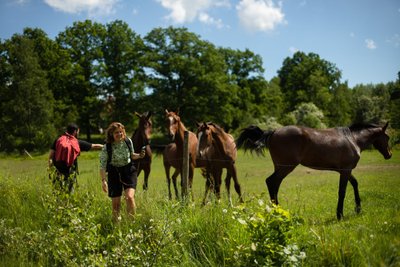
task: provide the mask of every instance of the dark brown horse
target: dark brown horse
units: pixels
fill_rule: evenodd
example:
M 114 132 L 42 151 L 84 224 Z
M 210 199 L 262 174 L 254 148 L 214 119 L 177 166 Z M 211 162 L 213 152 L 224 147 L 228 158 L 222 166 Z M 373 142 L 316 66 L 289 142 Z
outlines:
M 132 136 L 132 140 L 134 147 L 134 152 L 139 153 L 144 148 L 146 152 L 145 157 L 141 159 L 133 161 L 137 171 L 138 177 L 143 169 L 144 175 L 143 190 L 148 190 L 148 181 L 149 175 L 151 171 L 152 153 L 150 146 L 150 142 L 152 127 L 152 123 L 151 118 L 152 112 L 146 112 L 142 114 L 135 112 L 135 114 L 139 119 L 139 123 L 138 128 L 134 132 Z
M 197 159 L 202 160 L 206 162 L 206 184 L 205 193 L 203 201 L 203 204 L 206 204 L 210 188 L 213 189 L 218 200 L 220 199 L 220 188 L 222 181 L 221 177 L 224 167 L 227 171 L 225 181 L 225 185 L 227 190 L 229 203 L 232 206 L 232 202 L 230 192 L 230 186 L 231 178 L 233 178 L 234 183 L 234 187 L 239 196 L 240 201 L 243 202 L 240 185 L 238 181 L 235 162 L 237 158 L 237 151 L 235 141 L 233 137 L 216 124 L 211 122 L 207 123 L 198 124 L 197 134 L 198 140 Z
M 274 172 L 266 180 L 266 182 L 272 202 L 278 204 L 278 191 L 282 180 L 300 164 L 314 169 L 323 170 L 330 170 L 339 172 L 340 176 L 337 211 L 337 219 L 343 218 L 343 202 L 345 197 L 347 184 L 349 180 L 354 190 L 356 209 L 357 214 L 361 211 L 361 201 L 359 195 L 357 179 L 352 175 L 352 171 L 357 165 L 362 151 L 372 145 L 387 159 L 391 158 L 391 154 L 388 143 L 389 139 L 388 135 L 385 133 L 388 123 L 383 126 L 368 124 L 356 124 L 349 127 L 344 127 L 321 130 L 297 126 L 286 126 L 274 131 L 264 131 L 255 126 L 250 126 L 242 131 L 237 141 L 237 145 L 246 149 L 261 151 L 262 148 L 269 147 L 269 151 L 274 165 Z
M 175 168 L 175 171 L 172 177 L 176 196 L 178 199 L 178 191 L 176 183 L 176 178 L 180 172 L 182 177 L 184 134 L 187 130 L 177 113 L 166 110 L 166 114 L 167 126 L 168 132 L 173 142 L 174 143 L 170 144 L 165 148 L 163 156 L 163 161 L 168 185 L 169 197 L 171 200 L 172 196 L 170 186 L 170 181 L 171 181 L 169 173 L 171 166 Z M 194 169 L 196 166 L 196 160 L 197 138 L 194 133 L 189 131 L 189 142 L 188 146 L 189 150 L 189 170 L 188 185 L 188 189 L 191 190 L 193 181 Z

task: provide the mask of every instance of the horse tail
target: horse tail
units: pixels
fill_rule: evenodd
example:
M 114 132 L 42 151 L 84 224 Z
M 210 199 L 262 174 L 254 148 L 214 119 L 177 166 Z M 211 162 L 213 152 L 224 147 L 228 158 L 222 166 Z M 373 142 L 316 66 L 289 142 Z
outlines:
M 156 156 L 161 155 L 164 151 L 167 145 L 160 145 L 154 144 L 150 144 L 150 147 L 153 153 L 155 153 Z
M 243 148 L 245 151 L 250 150 L 251 152 L 255 151 L 258 154 L 263 154 L 263 150 L 268 147 L 268 140 L 270 136 L 275 132 L 273 131 L 264 131 L 257 126 L 252 125 L 248 127 L 243 129 L 242 129 L 240 134 L 236 141 L 236 145 L 238 149 Z

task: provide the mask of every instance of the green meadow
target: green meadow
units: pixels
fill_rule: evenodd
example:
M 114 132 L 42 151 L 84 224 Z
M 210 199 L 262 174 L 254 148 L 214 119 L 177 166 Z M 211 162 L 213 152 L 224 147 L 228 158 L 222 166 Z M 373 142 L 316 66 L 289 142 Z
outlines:
M 136 199 L 137 213 L 133 220 L 123 215 L 120 223 L 114 224 L 111 219 L 111 200 L 101 190 L 99 171 L 98 152 L 82 153 L 79 159 L 80 174 L 75 194 L 68 196 L 54 189 L 47 173 L 47 155 L 35 155 L 31 157 L 0 157 L 0 266 L 400 266 L 400 152 L 395 150 L 391 159 L 386 161 L 376 150 L 362 152 L 361 160 L 353 173 L 359 183 L 362 210 L 360 214 L 355 214 L 353 188 L 348 184 L 344 208 L 344 220 L 337 221 L 336 212 L 339 178 L 338 172 L 319 171 L 299 166 L 282 183 L 279 193 L 280 206 L 276 207 L 270 204 L 265 179 L 274 170 L 268 153 L 262 158 L 239 150 L 237 168 L 245 202 L 240 204 L 232 185 L 231 191 L 234 207 L 229 207 L 225 187 L 221 187 L 222 197 L 218 203 L 213 195 L 207 205 L 201 206 L 205 185 L 200 170 L 196 170 L 191 198 L 185 201 L 169 200 L 166 180 L 161 156 L 154 156 L 148 191 L 142 191 L 143 173 L 139 177 Z

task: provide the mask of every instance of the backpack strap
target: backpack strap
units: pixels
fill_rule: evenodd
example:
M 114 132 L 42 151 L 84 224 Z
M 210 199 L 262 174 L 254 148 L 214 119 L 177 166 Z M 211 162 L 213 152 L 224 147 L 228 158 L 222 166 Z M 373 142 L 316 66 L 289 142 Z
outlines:
M 125 140 L 124 140 L 129 149 L 131 155 L 133 153 L 133 149 L 132 145 L 133 146 L 132 142 L 130 138 L 125 138 Z
M 112 147 L 111 143 L 106 143 L 106 148 L 108 157 L 107 158 L 107 162 L 106 169 L 108 172 L 110 164 L 111 163 L 112 155 Z

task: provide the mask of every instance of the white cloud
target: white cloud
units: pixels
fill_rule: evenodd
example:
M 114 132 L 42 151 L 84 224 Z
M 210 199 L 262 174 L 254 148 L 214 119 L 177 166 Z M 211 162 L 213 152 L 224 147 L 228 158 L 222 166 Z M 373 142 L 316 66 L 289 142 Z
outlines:
M 229 0 L 217 0 L 219 1 L 211 0 L 157 0 L 162 6 L 170 11 L 169 15 L 166 18 L 174 23 L 181 24 L 188 22 L 192 22 L 198 20 L 203 23 L 215 25 L 218 27 L 222 27 L 222 20 L 213 18 L 206 13 L 206 11 L 214 7 L 229 7 Z
M 244 27 L 252 31 L 270 31 L 274 30 L 277 25 L 282 24 L 286 24 L 286 21 L 284 19 L 284 14 L 281 9 L 281 2 L 277 7 L 272 0 L 241 0 L 236 7 L 238 14 L 240 22 Z
M 376 44 L 375 43 L 372 39 L 366 39 L 365 42 L 367 48 L 371 50 L 373 50 L 377 48 Z
M 224 27 L 224 26 L 221 19 L 214 19 L 214 18 L 209 16 L 207 13 L 201 12 L 198 17 L 200 22 L 210 25 L 214 25 L 219 29 Z
M 45 0 L 43 1 L 51 7 L 66 13 L 77 13 L 86 12 L 90 15 L 106 15 L 114 13 L 115 6 L 119 0 Z

